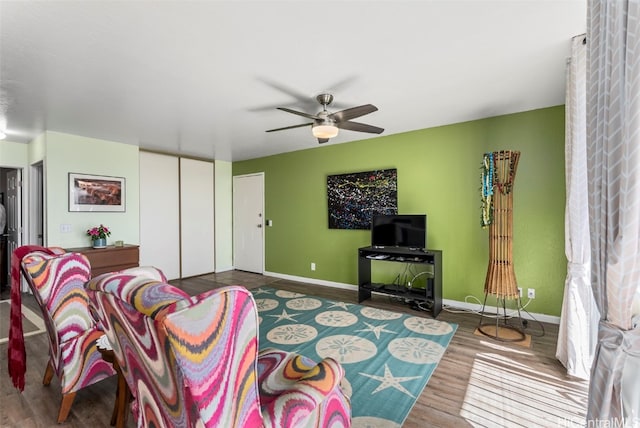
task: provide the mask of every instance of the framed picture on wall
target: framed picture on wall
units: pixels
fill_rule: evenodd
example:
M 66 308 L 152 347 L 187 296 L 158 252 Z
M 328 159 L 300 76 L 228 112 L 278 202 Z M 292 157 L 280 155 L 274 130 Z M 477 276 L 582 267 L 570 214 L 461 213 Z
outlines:
M 125 212 L 125 207 L 126 193 L 125 178 L 73 173 L 69 173 L 69 212 Z

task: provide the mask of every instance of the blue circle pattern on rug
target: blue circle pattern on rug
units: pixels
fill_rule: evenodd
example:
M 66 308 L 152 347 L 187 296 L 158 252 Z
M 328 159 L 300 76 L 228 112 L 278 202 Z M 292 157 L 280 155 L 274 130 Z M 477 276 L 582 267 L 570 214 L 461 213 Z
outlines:
M 318 361 L 327 357 L 332 357 L 343 365 L 346 373 L 343 385 L 347 394 L 351 396 L 353 427 L 397 428 L 401 426 L 424 388 L 457 329 L 457 325 L 426 318 L 315 297 L 266 287 L 252 290 L 259 312 L 259 349 L 271 347 L 301 354 Z

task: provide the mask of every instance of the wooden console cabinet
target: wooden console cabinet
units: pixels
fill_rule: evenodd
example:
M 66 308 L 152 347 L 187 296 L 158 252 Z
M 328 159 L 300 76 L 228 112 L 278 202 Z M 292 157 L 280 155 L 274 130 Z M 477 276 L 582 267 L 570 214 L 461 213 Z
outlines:
M 103 273 L 122 270 L 123 269 L 139 266 L 139 246 L 135 245 L 125 245 L 121 247 L 111 246 L 101 249 L 97 249 L 90 247 L 70 248 L 65 251 L 72 252 L 76 252 L 84 254 L 88 259 L 91 265 L 91 276 L 94 277 Z

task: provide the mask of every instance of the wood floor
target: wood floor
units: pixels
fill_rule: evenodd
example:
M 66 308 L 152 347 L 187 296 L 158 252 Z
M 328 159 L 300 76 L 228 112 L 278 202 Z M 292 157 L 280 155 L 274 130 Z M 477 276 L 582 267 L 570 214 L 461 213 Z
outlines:
M 564 368 L 555 358 L 557 325 L 543 324 L 544 334 L 540 325 L 530 321 L 526 332 L 532 336 L 532 346 L 528 348 L 474 335 L 479 319 L 477 314 L 452 312 L 445 309 L 438 315 L 439 320 L 458 324 L 458 329 L 444 355 L 403 426 L 407 428 L 446 427 L 576 427 L 584 425 L 588 386 L 586 382 L 567 377 Z M 0 427 L 18 427 L 22 428 L 58 426 L 55 421 L 60 400 L 59 384 L 55 378 L 48 388 L 41 385 L 47 359 L 47 342 L 44 334 L 26 338 L 27 374 L 25 391 L 20 395 L 12 386 L 7 373 L 7 344 L 0 344 Z M 236 271 L 231 271 L 171 282 L 192 295 L 224 285 L 242 285 L 250 289 L 266 286 L 357 304 L 357 291 L 313 285 Z M 108 379 L 78 392 L 68 420 L 63 426 L 74 427 L 108 427 L 116 388 L 115 379 Z M 362 304 L 420 316 L 430 317 L 427 313 L 417 312 L 402 303 L 391 301 L 388 297 L 377 295 Z M 26 294 L 22 303 L 36 310 L 35 302 Z M 8 291 L 0 293 L 1 299 L 9 299 Z M 131 416 L 126 427 L 136 427 Z

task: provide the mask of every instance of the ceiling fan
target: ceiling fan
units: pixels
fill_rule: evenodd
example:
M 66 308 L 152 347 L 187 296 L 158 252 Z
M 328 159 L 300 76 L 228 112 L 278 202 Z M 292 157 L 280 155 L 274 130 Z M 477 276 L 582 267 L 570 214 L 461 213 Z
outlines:
M 313 122 L 302 124 L 267 130 L 266 132 L 272 132 L 302 127 L 311 126 L 313 135 L 317 138 L 319 143 L 324 143 L 328 142 L 330 138 L 337 136 L 339 129 L 379 134 L 383 132 L 383 128 L 352 121 L 351 120 L 373 112 L 378 111 L 377 107 L 371 104 L 367 104 L 342 110 L 337 112 L 331 113 L 327 110 L 327 106 L 331 104 L 333 100 L 333 95 L 325 93 L 317 96 L 316 100 L 322 105 L 323 109 L 315 115 L 297 111 L 283 107 L 277 107 L 277 109 L 304 117 L 309 119 L 313 119 Z

